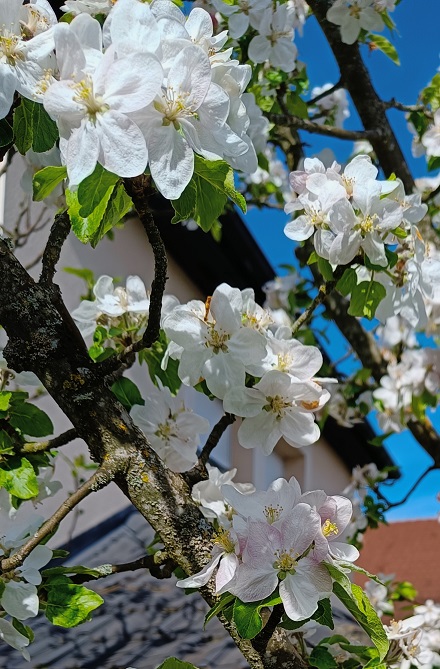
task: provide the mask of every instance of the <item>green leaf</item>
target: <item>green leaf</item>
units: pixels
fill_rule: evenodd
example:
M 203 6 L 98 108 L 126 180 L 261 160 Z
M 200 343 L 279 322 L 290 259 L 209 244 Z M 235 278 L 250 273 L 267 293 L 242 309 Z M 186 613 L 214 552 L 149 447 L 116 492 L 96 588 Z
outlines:
M 168 341 L 164 332 L 161 330 L 159 338 L 149 349 L 145 349 L 139 353 L 139 362 L 144 362 L 148 365 L 149 375 L 154 384 L 158 387 L 158 378 L 163 385 L 168 387 L 173 395 L 176 395 L 181 386 L 181 381 L 178 375 L 179 360 L 168 359 L 167 368 L 164 370 L 160 367 L 168 345 Z
M 165 660 L 162 664 L 157 667 L 157 669 L 197 669 L 196 665 L 177 659 L 179 658 L 171 657 Z
M 108 201 L 113 190 L 119 179 L 119 176 L 105 170 L 98 162 L 93 173 L 87 177 L 78 185 L 77 196 L 80 206 L 79 213 L 81 217 L 86 218 L 91 215 L 98 206 L 102 200 Z
M 13 617 L 12 616 L 12 621 L 11 621 L 14 628 L 21 634 L 27 638 L 28 638 L 31 643 L 34 641 L 34 637 L 35 637 L 33 630 L 29 626 L 25 625 L 19 620 Z
M 0 470 L 0 486 L 12 495 L 20 499 L 26 500 L 35 497 L 39 494 L 39 490 L 38 483 L 34 469 L 32 465 L 27 458 L 14 457 L 8 459 L 7 463 L 2 463 Z
M 67 176 L 67 169 L 63 166 L 47 166 L 35 173 L 33 180 L 33 201 L 41 201 L 48 197 L 58 184 L 62 182 Z
M 391 233 L 400 239 L 406 239 L 408 236 L 408 232 L 403 228 L 399 226 L 392 230 L 391 229 Z
M 66 628 L 70 628 L 78 625 L 84 622 L 90 618 L 90 613 L 101 605 L 104 601 L 100 595 L 90 590 L 83 586 L 73 584 L 69 578 L 63 575 L 58 575 L 50 578 L 43 586 L 47 593 L 46 605 L 44 613 L 52 624 Z
M 18 151 L 24 155 L 32 146 L 33 137 L 32 116 L 32 111 L 28 104 L 29 101 L 22 97 L 21 104 L 14 110 L 13 117 L 13 131 L 15 139 L 15 145 Z
M 325 563 L 330 574 L 335 580 L 333 587 L 333 592 L 347 608 L 360 625 L 370 637 L 373 643 L 377 649 L 381 660 L 384 658 L 389 648 L 389 642 L 380 619 L 362 589 L 358 586 L 351 583 L 347 576 L 332 565 Z
M 0 411 L 6 411 L 9 409 L 11 397 L 12 397 L 12 392 L 2 391 L 0 393 Z
M 350 305 L 348 309 L 348 314 L 355 316 L 365 317 L 371 320 L 374 316 L 379 303 L 386 297 L 386 290 L 383 285 L 375 281 L 363 281 L 352 290 Z
M 218 602 L 209 610 L 205 617 L 204 622 L 204 629 L 207 623 L 215 616 L 219 614 L 223 609 L 232 603 L 235 598 L 235 596 L 229 593 L 224 593 L 220 598 Z
M 374 446 L 381 447 L 386 439 L 393 434 L 395 433 L 393 432 L 389 432 L 384 434 L 374 437 L 366 443 L 373 445 Z
M 243 196 L 235 189 L 232 168 L 224 161 L 209 161 L 195 154 L 194 173 L 192 179 L 179 198 L 171 202 L 176 213 L 172 221 L 173 224 L 192 217 L 205 232 L 210 230 L 214 223 L 223 212 L 228 199 L 232 200 L 242 211 L 246 213 L 246 203 Z
M 310 666 L 319 668 L 320 669 L 335 669 L 339 666 L 335 659 L 327 649 L 322 646 L 316 646 L 312 651 L 308 659 Z
M 333 276 L 333 272 L 330 264 L 326 259 L 319 257 L 318 256 L 317 265 L 318 263 L 318 268 L 325 281 L 332 281 L 334 277 Z
M 58 138 L 58 130 L 56 124 L 50 117 L 44 108 L 43 105 L 25 98 L 22 98 L 19 106 L 14 110 L 13 121 L 13 127 L 15 139 L 15 144 L 19 152 L 24 154 L 31 148 L 36 152 L 44 152 L 50 150 L 55 144 Z
M 95 569 L 88 568 L 83 566 L 77 566 L 73 565 L 71 566 L 62 566 L 50 568 L 46 569 L 41 572 L 43 578 L 48 578 L 53 576 L 62 575 L 68 575 L 77 574 L 86 575 L 90 576 L 94 578 L 98 578 L 102 575 L 102 571 Z
M 68 211 L 72 226 L 72 230 L 81 242 L 86 243 L 90 243 L 94 249 L 98 243 L 104 236 L 108 232 L 132 209 L 132 201 L 125 192 L 123 185 L 120 183 L 112 188 L 108 188 L 94 210 L 88 216 L 84 217 L 81 214 L 81 205 L 78 199 L 78 194 L 66 189 L 66 199 L 68 206 Z
M 121 377 L 111 386 L 111 390 L 116 396 L 120 403 L 129 411 L 134 405 L 144 405 L 145 401 L 142 397 L 138 388 L 131 380 L 126 377 Z
M 336 289 L 344 296 L 349 295 L 357 285 L 357 276 L 356 272 L 353 268 L 349 267 L 344 272 L 342 276 L 339 280 L 336 285 Z
M 370 34 L 370 44 L 378 49 L 382 52 L 389 58 L 397 65 L 400 65 L 400 62 L 397 50 L 391 42 L 386 38 L 380 35 L 374 34 Z
M 294 91 L 287 96 L 286 101 L 286 105 L 289 113 L 299 118 L 304 119 L 309 119 L 308 107 L 307 103 Z
M 265 607 L 273 606 L 281 603 L 281 599 L 278 594 L 278 590 L 274 593 L 263 600 L 258 602 L 252 602 L 246 603 L 237 598 L 234 604 L 233 613 L 233 620 L 241 637 L 245 639 L 252 639 L 263 629 L 263 622 L 261 616 L 261 609 Z
M 430 156 L 427 161 L 427 167 L 429 171 L 431 171 L 436 170 L 440 168 L 440 156 Z
M 331 606 L 330 600 L 327 598 L 319 601 L 318 604 L 318 608 L 312 616 L 312 619 L 316 620 L 319 624 L 324 625 L 328 627 L 333 630 L 334 629 L 334 625 Z
M 319 258 L 316 252 L 317 251 L 312 251 L 307 261 L 307 265 L 311 265 L 317 262 L 318 262 L 318 258 Z
M 12 143 L 14 138 L 13 134 L 13 130 L 9 122 L 5 119 L 0 119 L 0 147 L 7 146 Z
M 26 402 L 22 402 L 11 409 L 10 416 L 10 424 L 15 428 L 19 429 L 21 433 L 27 435 L 35 437 L 41 437 L 53 434 L 54 428 L 51 420 L 47 414 L 38 407 L 32 404 Z
M 5 431 L 0 431 L 0 455 L 14 455 L 14 442 L 10 435 Z

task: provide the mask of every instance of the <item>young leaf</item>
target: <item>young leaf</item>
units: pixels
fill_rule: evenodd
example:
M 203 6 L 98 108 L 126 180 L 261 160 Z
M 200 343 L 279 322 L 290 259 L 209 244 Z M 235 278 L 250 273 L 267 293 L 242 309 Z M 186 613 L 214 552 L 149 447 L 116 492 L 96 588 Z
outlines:
M 2 391 L 0 393 L 0 411 L 7 411 L 10 405 L 10 401 L 12 396 L 12 392 Z
M 89 619 L 90 613 L 101 605 L 104 601 L 100 595 L 82 586 L 74 584 L 69 578 L 63 575 L 57 575 L 48 579 L 45 583 L 44 588 L 47 592 L 46 606 L 44 612 L 46 616 L 52 624 L 66 628 L 70 628 L 78 625 Z
M 105 170 L 98 162 L 93 173 L 87 177 L 78 185 L 77 196 L 80 206 L 79 213 L 81 217 L 86 218 L 91 215 L 98 206 L 102 200 L 108 201 L 113 190 L 119 179 L 119 176 Z
M 386 290 L 383 285 L 375 281 L 363 281 L 352 290 L 350 305 L 348 309 L 348 314 L 355 316 L 367 317 L 370 321 L 374 316 L 379 303 L 386 297 Z
M 140 393 L 138 388 L 131 380 L 126 377 L 121 377 L 112 385 L 111 389 L 119 401 L 128 411 L 135 405 L 144 405 L 145 402 Z
M 63 166 L 47 166 L 36 172 L 33 178 L 33 201 L 41 201 L 48 197 L 58 184 L 62 182 L 67 176 L 67 169 Z
M 175 223 L 192 217 L 205 232 L 210 230 L 214 223 L 222 213 L 229 197 L 245 213 L 246 205 L 244 198 L 234 187 L 233 170 L 226 162 L 220 160 L 214 161 L 209 161 L 199 156 L 195 155 L 194 173 L 192 179 L 179 198 L 171 202 L 176 213 L 171 222 Z
M 162 664 L 157 667 L 157 669 L 197 669 L 196 665 L 177 659 L 179 658 L 171 657 L 165 660 Z
M 178 375 L 179 361 L 169 358 L 166 369 L 162 369 L 161 365 L 168 343 L 167 338 L 162 330 L 159 338 L 149 349 L 145 349 L 139 353 L 139 363 L 147 362 L 150 377 L 154 384 L 158 387 L 158 378 L 163 385 L 168 387 L 173 395 L 176 395 L 181 386 L 181 381 Z
M 336 289 L 344 296 L 349 295 L 357 285 L 357 277 L 356 272 L 353 268 L 349 267 L 344 272 L 342 276 L 339 280 L 336 285 Z
M 220 598 L 218 602 L 209 610 L 205 617 L 204 622 L 204 629 L 207 623 L 215 616 L 220 613 L 223 609 L 232 603 L 235 598 L 235 596 L 229 593 L 224 593 Z
M 370 45 L 378 49 L 382 52 L 389 58 L 397 65 L 400 65 L 400 62 L 397 50 L 390 42 L 388 39 L 381 35 L 371 34 L 370 37 Z
M 15 428 L 19 429 L 22 434 L 34 437 L 41 437 L 53 434 L 54 428 L 51 420 L 47 414 L 38 407 L 27 402 L 23 402 L 13 406 L 10 412 L 10 424 Z
M 13 130 L 9 122 L 5 119 L 0 119 L 0 147 L 7 146 L 12 143 L 14 138 L 13 134 Z
M 24 154 L 31 148 L 36 152 L 44 152 L 50 150 L 54 145 L 59 136 L 56 124 L 49 116 L 42 104 L 23 98 L 19 106 L 14 110 L 13 121 L 13 127 L 15 139 L 15 144 L 19 152 Z
M 312 615 L 312 619 L 316 620 L 319 624 L 324 625 L 328 627 L 333 630 L 334 629 L 334 625 L 331 606 L 330 600 L 327 598 L 323 599 L 318 602 L 318 607 L 314 614 Z
M 316 646 L 312 651 L 308 659 L 310 666 L 319 668 L 320 669 L 335 669 L 339 666 L 335 659 L 327 649 L 322 646 Z
M 318 268 L 325 281 L 332 281 L 334 277 L 333 276 L 333 272 L 330 264 L 326 259 L 319 257 L 318 256 L 317 265 L 318 263 Z
M 233 613 L 233 620 L 241 637 L 245 639 L 252 639 L 263 629 L 263 622 L 261 616 L 261 608 L 268 607 L 282 603 L 277 591 L 261 601 L 245 603 L 237 598 L 234 604 Z
M 37 496 L 39 492 L 38 483 L 34 469 L 27 458 L 14 457 L 8 459 L 7 464 L 3 463 L 0 469 L 0 487 L 4 487 L 7 492 L 16 497 L 23 500 L 30 499 Z

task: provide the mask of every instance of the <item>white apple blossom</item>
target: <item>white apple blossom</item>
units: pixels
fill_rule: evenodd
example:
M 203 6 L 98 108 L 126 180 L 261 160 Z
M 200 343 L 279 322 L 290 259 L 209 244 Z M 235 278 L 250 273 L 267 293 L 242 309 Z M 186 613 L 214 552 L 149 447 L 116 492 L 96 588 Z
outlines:
M 44 95 L 43 103 L 50 116 L 57 122 L 60 133 L 60 147 L 63 161 L 66 165 L 71 188 L 77 186 L 84 178 L 92 173 L 98 162 L 106 169 L 122 177 L 135 177 L 145 170 L 148 160 L 148 154 L 143 134 L 128 114 L 147 106 L 159 90 L 162 79 L 162 69 L 160 63 L 152 54 L 133 53 L 118 59 L 112 48 L 108 48 L 93 71 L 89 71 L 87 59 L 87 46 L 81 43 L 75 31 L 67 24 L 59 24 L 55 33 L 55 44 L 61 80 L 51 84 Z M 97 22 L 87 15 L 77 17 L 74 21 L 89 22 L 91 32 Z M 149 77 L 137 77 L 137 71 L 148 71 Z
M 427 156 L 440 156 L 440 108 L 434 114 L 433 125 L 422 135 L 421 142 L 424 147 L 426 151 Z
M 50 57 L 54 47 L 54 28 L 49 27 L 30 39 L 24 39 L 21 27 L 21 20 L 23 16 L 23 0 L 0 0 L 0 120 L 8 114 L 12 104 L 15 91 L 32 100 L 36 99 L 37 87 L 38 83 L 44 76 L 44 70 L 51 67 L 52 61 Z
M 314 420 L 312 412 L 323 406 L 331 396 L 316 383 L 298 381 L 286 373 L 275 370 L 265 372 L 261 380 L 251 388 L 240 386 L 233 387 L 225 395 L 223 404 L 225 411 L 244 418 L 238 432 L 239 443 L 246 448 L 259 447 L 267 456 L 271 453 L 282 436 L 291 446 L 298 447 L 314 443 L 319 439 L 320 431 Z
M 340 26 L 341 32 L 341 41 L 347 44 L 353 44 L 357 39 L 361 30 L 381 32 L 385 25 L 380 13 L 381 10 L 377 10 L 375 4 L 375 0 L 336 0 L 327 12 L 327 20 Z
M 259 34 L 252 38 L 248 50 L 248 55 L 249 59 L 256 63 L 262 63 L 268 61 L 271 66 L 278 68 L 286 72 L 292 72 L 296 67 L 296 63 L 297 49 L 292 40 L 294 36 L 293 23 L 295 19 L 295 15 L 291 11 L 289 5 L 276 2 L 274 8 L 269 7 L 263 12 L 256 28 Z
M 177 397 L 172 396 L 169 388 L 163 387 L 159 390 L 151 390 L 143 406 L 135 405 L 131 409 L 130 414 L 135 424 L 147 435 L 152 447 L 170 469 L 176 472 L 187 471 L 197 463 L 197 449 L 200 444 L 200 435 L 209 432 L 209 421 L 187 409 L 182 401 Z
M 77 15 L 81 13 L 86 13 L 91 15 L 104 14 L 104 15 L 108 14 L 114 5 L 115 0 L 66 0 L 65 4 L 61 6 L 62 11 Z
M 228 19 L 228 31 L 231 38 L 237 39 L 243 36 L 248 29 L 250 24 L 253 28 L 257 28 L 260 15 L 268 6 L 267 0 L 237 0 L 236 4 L 231 4 L 227 3 L 222 0 L 212 0 L 212 4 L 218 12 Z
M 206 303 L 194 300 L 185 305 L 178 306 L 164 319 L 163 328 L 168 338 L 183 349 L 177 354 L 180 359 L 178 375 L 184 384 L 195 386 L 201 379 L 205 379 L 209 390 L 217 397 L 222 399 L 228 388 L 245 386 L 245 373 L 250 365 L 257 365 L 265 356 L 265 337 L 257 331 L 242 325 L 243 300 L 241 291 L 226 284 L 221 284 Z
M 30 656 L 27 647 L 30 642 L 28 638 L 22 634 L 8 621 L 0 617 L 0 639 L 2 640 L 13 648 L 21 652 L 22 655 L 25 660 L 30 661 Z
M 316 109 L 314 117 L 315 122 L 323 123 L 327 120 L 333 125 L 337 127 L 342 127 L 345 119 L 349 118 L 350 114 L 348 100 L 346 92 L 344 88 L 339 88 L 328 95 L 321 97 L 315 104 Z M 330 83 L 327 83 L 322 86 L 313 88 L 311 92 L 311 99 L 321 95 L 334 86 Z
M 255 487 L 249 483 L 236 483 L 232 481 L 237 472 L 236 468 L 226 471 L 222 473 L 218 468 L 207 463 L 207 467 L 209 478 L 194 485 L 192 489 L 192 499 L 198 503 L 203 514 L 206 518 L 218 520 L 221 526 L 228 527 L 231 525 L 231 520 L 232 510 L 230 505 L 225 499 L 222 487 L 225 486 L 230 487 L 244 495 L 247 495 L 255 491 Z

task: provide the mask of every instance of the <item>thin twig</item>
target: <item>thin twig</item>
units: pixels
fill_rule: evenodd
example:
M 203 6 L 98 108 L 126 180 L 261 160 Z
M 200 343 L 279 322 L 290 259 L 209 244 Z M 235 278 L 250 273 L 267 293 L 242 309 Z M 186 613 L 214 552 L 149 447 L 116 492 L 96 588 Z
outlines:
M 348 130 L 333 126 L 319 124 L 309 120 L 286 114 L 280 114 L 268 113 L 267 118 L 276 125 L 287 125 L 299 130 L 304 130 L 311 133 L 323 135 L 345 140 L 372 140 L 380 138 L 380 132 L 373 130 Z
M 32 453 L 45 452 L 56 449 L 69 443 L 78 436 L 75 428 L 72 428 L 57 436 L 50 440 L 39 442 L 29 442 L 24 444 L 20 451 L 22 453 Z
M 225 413 L 213 428 L 199 456 L 198 461 L 193 468 L 182 475 L 190 487 L 202 480 L 206 480 L 208 477 L 208 473 L 206 465 L 213 450 L 216 446 L 226 429 L 230 425 L 235 421 L 235 417 L 233 414 Z
M 406 105 L 399 102 L 393 98 L 388 101 L 384 101 L 384 104 L 387 109 L 393 108 L 401 111 L 410 113 L 413 112 L 422 112 L 428 119 L 433 119 L 433 115 L 431 111 L 426 108 L 423 104 L 417 105 Z
M 430 472 L 435 470 L 440 469 L 440 465 L 433 464 L 419 476 L 403 498 L 397 502 L 391 502 L 384 496 L 382 492 L 378 490 L 377 486 L 374 487 L 375 492 L 387 505 L 387 510 L 403 505 L 409 498 L 426 476 Z
M 313 106 L 318 102 L 337 91 L 338 90 L 342 87 L 342 79 L 340 79 L 340 80 L 327 90 L 315 96 L 315 97 L 305 103 L 309 106 Z
M 280 622 L 284 612 L 284 608 L 283 604 L 276 604 L 273 608 L 268 620 L 261 632 L 252 640 L 252 645 L 260 654 L 264 654 L 268 644 L 274 633 L 276 628 Z
M 310 305 L 296 320 L 293 324 L 291 329 L 292 331 L 292 336 L 294 336 L 301 327 L 310 321 L 316 308 L 323 303 L 328 294 L 333 290 L 336 284 L 336 281 L 331 281 L 323 284 L 319 286 L 317 294 Z
M 114 478 L 116 474 L 116 468 L 108 465 L 102 465 L 84 484 L 67 499 L 63 503 L 54 513 L 32 536 L 32 537 L 11 556 L 1 561 L 1 572 L 4 573 L 12 571 L 21 565 L 25 559 L 31 552 L 37 546 L 56 529 L 60 522 L 83 500 L 90 494 L 99 490 L 108 485 Z
M 178 565 L 168 556 L 166 552 L 159 551 L 152 555 L 147 555 L 131 562 L 115 565 L 105 564 L 92 569 L 100 574 L 99 576 L 88 574 L 75 574 L 69 578 L 76 584 L 81 584 L 93 580 L 106 577 L 118 573 L 123 573 L 142 569 L 146 569 L 150 571 L 151 575 L 158 579 L 170 578 Z
M 42 284 L 51 284 L 55 275 L 56 265 L 60 257 L 62 247 L 68 236 L 71 227 L 70 220 L 67 210 L 55 215 L 55 219 L 50 231 L 49 237 L 42 257 L 42 269 L 39 281 Z
M 117 370 L 123 365 L 133 365 L 135 353 L 150 347 L 159 337 L 160 329 L 162 302 L 167 279 L 167 270 L 168 264 L 165 247 L 162 238 L 154 220 L 153 214 L 148 204 L 148 196 L 152 194 L 151 181 L 145 174 L 133 179 L 125 179 L 124 184 L 127 192 L 132 199 L 135 210 L 145 230 L 153 252 L 154 260 L 154 277 L 151 287 L 148 321 L 143 337 L 129 346 L 119 354 L 108 359 L 101 364 L 101 370 L 106 376 Z

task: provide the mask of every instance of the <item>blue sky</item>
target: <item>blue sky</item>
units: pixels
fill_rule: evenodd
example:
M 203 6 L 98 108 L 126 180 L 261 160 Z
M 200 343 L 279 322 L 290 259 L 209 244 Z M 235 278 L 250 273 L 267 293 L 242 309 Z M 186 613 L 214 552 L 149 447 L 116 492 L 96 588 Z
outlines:
M 393 98 L 405 104 L 414 104 L 420 91 L 436 72 L 440 64 L 439 52 L 440 0 L 403 0 L 392 15 L 398 31 L 391 37 L 387 30 L 383 34 L 392 41 L 398 50 L 401 66 L 397 66 L 378 51 L 370 53 L 366 47 L 362 47 L 363 55 L 378 94 L 385 100 Z M 293 243 L 284 236 L 283 229 L 288 219 L 282 212 L 251 210 L 246 217 L 246 223 L 263 249 L 275 269 L 281 273 L 279 266 L 284 263 L 291 263 L 293 259 Z M 307 20 L 303 37 L 296 39 L 300 60 L 306 63 L 311 86 L 320 86 L 328 82 L 335 83 L 339 77 L 338 69 L 330 49 L 315 19 Z M 392 487 L 384 487 L 384 493 L 393 502 L 403 498 L 416 479 L 430 465 L 430 459 L 407 431 L 402 435 L 395 435 L 387 440 L 386 446 L 393 459 L 401 466 L 402 476 Z M 434 471 L 428 475 L 407 503 L 389 512 L 389 520 L 408 518 L 434 517 L 440 510 L 440 504 L 435 497 L 440 490 L 440 471 Z M 425 158 L 415 159 L 411 153 L 411 135 L 407 130 L 404 112 L 389 110 L 388 115 L 415 178 L 427 175 Z M 340 163 L 347 159 L 353 143 L 304 133 L 302 137 L 310 146 L 307 154 L 317 153 L 325 147 L 331 147 Z M 344 350 L 343 340 L 333 331 L 331 335 L 332 346 L 326 350 L 336 360 Z M 351 108 L 351 116 L 343 126 L 352 129 L 361 129 L 361 124 L 355 111 Z M 434 416 L 434 422 L 440 431 L 440 417 Z

